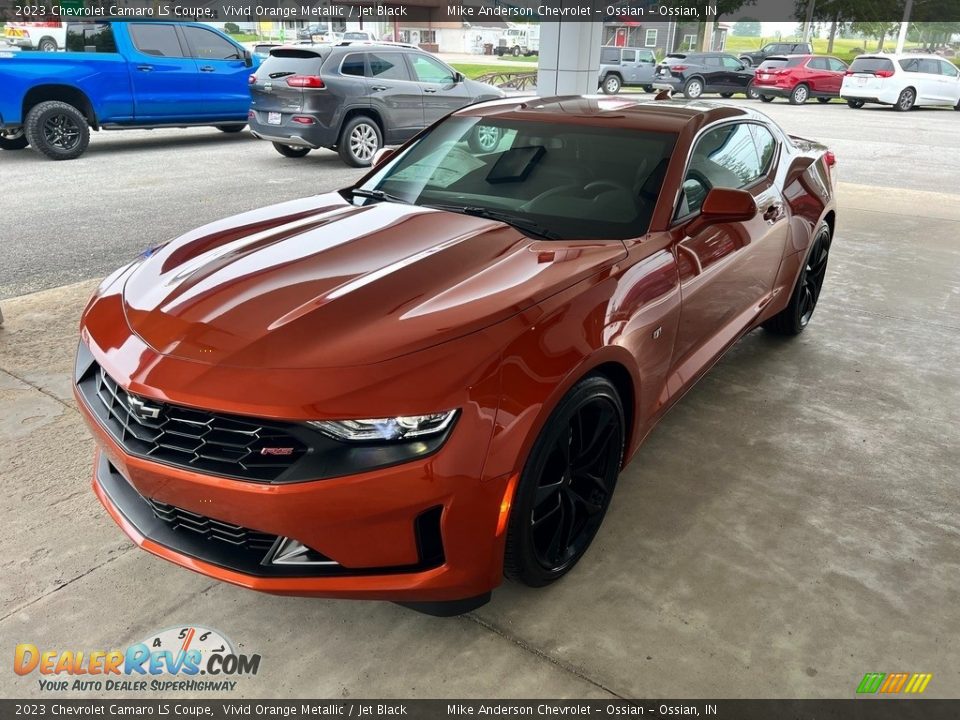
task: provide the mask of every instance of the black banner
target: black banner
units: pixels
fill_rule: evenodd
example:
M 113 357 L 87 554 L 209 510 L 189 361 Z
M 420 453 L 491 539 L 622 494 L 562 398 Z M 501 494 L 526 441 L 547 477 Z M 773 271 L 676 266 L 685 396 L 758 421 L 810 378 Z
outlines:
M 960 0 L 749 0 L 621 0 L 617 1 L 589 0 L 238 0 L 231 2 L 220 0 L 0 0 L 0 21 L 113 20 L 286 21 L 320 22 L 333 21 L 410 22 L 567 22 L 645 23 L 658 22 L 736 22 L 740 20 L 776 22 L 802 22 L 809 15 L 816 23 L 852 22 L 895 23 L 908 18 L 910 22 L 944 23 L 943 32 L 960 34 Z
M 862 698 L 845 700 L 572 700 L 357 700 L 349 701 L 320 699 L 211 701 L 177 700 L 0 700 L 0 716 L 4 719 L 62 717 L 139 717 L 206 718 L 210 720 L 225 720 L 241 718 L 354 718 L 374 720 L 405 717 L 426 720 L 473 717 L 506 718 L 704 718 L 723 720 L 936 720 L 960 717 L 960 700 Z

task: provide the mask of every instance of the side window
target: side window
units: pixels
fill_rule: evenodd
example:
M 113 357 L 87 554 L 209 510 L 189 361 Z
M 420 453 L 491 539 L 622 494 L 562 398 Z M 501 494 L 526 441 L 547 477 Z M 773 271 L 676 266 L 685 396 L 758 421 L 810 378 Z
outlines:
M 916 59 L 904 59 L 899 61 L 899 63 L 902 69 L 907 72 L 919 72 L 919 61 Z
M 183 29 L 191 49 L 191 57 L 209 60 L 229 60 L 242 58 L 240 51 L 231 43 L 213 31 L 193 26 L 187 26 Z
M 628 50 L 624 49 L 622 53 L 622 58 L 623 62 L 636 63 L 636 50 Z
M 365 75 L 365 62 L 363 53 L 352 53 L 345 56 L 341 65 L 341 74 L 361 77 Z
M 826 59 L 817 57 L 819 58 L 813 58 L 809 61 L 807 66 L 811 69 L 820 70 L 828 70 L 828 63 Z
M 919 59 L 919 72 L 924 73 L 938 75 L 940 74 L 939 61 L 932 59 Z
M 722 62 L 721 58 L 714 56 L 708 56 L 704 58 L 703 64 L 708 67 L 722 67 Z
M 830 70 L 837 72 L 845 72 L 847 69 L 847 65 L 841 61 L 833 58 L 828 59 Z
M 728 57 L 724 56 L 722 60 L 724 67 L 728 69 L 739 70 L 743 64 L 737 59 L 732 57 Z
M 106 22 L 86 22 L 82 23 L 68 23 L 66 28 L 65 41 L 65 49 L 69 52 L 117 53 L 117 50 L 111 24 Z
M 771 133 L 765 128 L 759 125 L 750 125 L 750 130 L 753 135 L 760 161 L 760 174 L 766 174 L 769 170 L 776 151 L 776 141 Z
M 448 84 L 453 83 L 453 76 L 451 71 L 439 62 L 427 56 L 418 54 L 415 54 L 410 57 L 416 78 L 420 82 Z
M 135 47 L 141 52 L 148 55 L 160 57 L 185 57 L 174 26 L 166 24 L 150 24 L 134 23 L 129 25 L 129 32 Z
M 761 163 L 750 124 L 738 123 L 723 126 L 707 133 L 701 137 L 693 151 L 683 185 L 681 203 L 676 216 L 681 217 L 699 211 L 709 190 L 715 187 L 741 189 L 753 183 L 763 175 Z
M 953 63 L 944 60 L 940 60 L 941 74 L 955 78 L 960 77 L 960 72 L 957 67 Z
M 368 53 L 368 60 L 370 68 L 369 73 L 370 77 L 388 80 L 410 80 L 402 55 L 399 53 Z

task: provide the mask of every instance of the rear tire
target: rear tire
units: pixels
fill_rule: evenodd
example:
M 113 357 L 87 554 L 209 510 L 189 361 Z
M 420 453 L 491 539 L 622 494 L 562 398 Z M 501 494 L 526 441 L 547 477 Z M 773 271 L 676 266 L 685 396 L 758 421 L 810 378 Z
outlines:
M 702 96 L 704 87 L 702 81 L 696 77 L 686 82 L 683 91 L 685 96 L 689 99 L 697 99 Z
M 902 90 L 895 105 L 893 107 L 894 110 L 900 112 L 905 112 L 911 110 L 914 106 L 916 99 L 916 92 L 911 86 Z
M 760 95 L 760 100 L 765 103 L 768 103 L 773 102 L 774 98 L 773 96 L 765 95 Z
M 49 158 L 55 160 L 65 160 L 74 159 L 83 154 L 89 144 L 90 130 L 86 118 L 81 111 L 68 103 L 57 101 L 45 101 L 34 106 L 27 113 L 23 128 L 26 138 L 31 146 Z
M 48 37 L 43 37 L 38 45 L 38 50 L 44 52 L 54 52 L 58 50 L 58 46 L 56 41 L 52 38 Z
M 861 100 L 847 100 L 848 107 L 855 109 L 859 109 L 863 107 L 865 103 Z
M 521 474 L 513 500 L 506 542 L 504 573 L 509 577 L 532 587 L 541 587 L 554 582 L 571 570 L 585 553 L 600 527 L 614 491 L 622 460 L 625 437 L 624 413 L 621 400 L 613 384 L 603 376 L 590 376 L 577 383 L 558 404 L 538 436 Z
M 242 132 L 246 128 L 246 124 L 233 124 L 229 125 L 220 125 L 215 127 L 222 132 L 230 134 Z
M 273 142 L 273 146 L 282 156 L 290 158 L 301 158 L 307 155 L 311 150 L 311 148 L 286 145 L 281 143 Z
M 0 131 L 0 149 L 5 150 L 20 150 L 28 147 L 29 143 L 22 127 L 20 128 L 4 130 Z
M 653 85 L 643 85 L 643 90 L 648 93 L 652 93 L 656 90 L 655 89 Z M 958 109 L 960 109 L 960 106 L 958 106 Z
M 756 88 L 752 80 L 748 85 L 746 89 L 745 94 L 747 98 L 755 100 L 760 97 L 760 93 Z
M 622 86 L 621 79 L 616 75 L 610 74 L 605 77 L 601 86 L 604 94 L 613 95 L 618 94 Z
M 774 334 L 794 337 L 802 332 L 809 322 L 815 309 L 824 281 L 832 238 L 829 225 L 825 221 L 817 229 L 803 267 L 798 277 L 787 307 L 779 313 L 763 323 L 761 327 Z
M 832 98 L 826 97 L 820 97 L 816 100 L 821 104 L 826 104 L 830 102 Z
M 794 105 L 804 105 L 809 98 L 809 89 L 805 84 L 800 83 L 792 90 L 789 98 L 789 102 Z
M 351 167 L 367 167 L 371 165 L 374 154 L 384 145 L 380 129 L 374 120 L 368 116 L 359 115 L 348 121 L 342 129 L 338 143 L 338 152 L 342 160 Z
M 720 93 L 720 97 L 725 98 L 732 98 L 734 93 L 724 92 L 726 93 Z

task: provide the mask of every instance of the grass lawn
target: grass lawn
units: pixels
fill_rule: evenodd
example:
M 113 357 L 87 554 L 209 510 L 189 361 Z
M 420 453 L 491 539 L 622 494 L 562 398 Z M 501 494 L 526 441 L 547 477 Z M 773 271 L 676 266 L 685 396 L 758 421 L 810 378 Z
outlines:
M 499 64 L 495 63 L 474 64 L 470 63 L 451 63 L 451 66 L 462 73 L 467 77 L 473 79 L 485 74 L 493 72 L 536 72 L 536 65 L 535 63 L 529 68 L 504 65 Z
M 878 40 L 869 38 L 839 38 L 835 39 L 832 55 L 849 63 L 856 56 L 851 52 L 857 48 L 867 53 L 876 52 Z M 780 42 L 775 38 L 728 36 L 726 42 L 726 51 L 735 54 L 741 52 L 758 50 L 770 42 Z M 828 39 L 824 38 L 813 38 L 813 49 L 816 54 L 827 54 Z M 895 50 L 897 40 L 896 36 L 886 37 L 883 50 L 890 52 Z M 904 49 L 916 47 L 919 43 L 907 42 Z M 794 38 L 783 38 L 782 42 L 798 41 Z
M 248 42 L 253 42 L 259 39 L 256 34 L 248 33 L 238 33 L 230 35 L 231 38 L 236 41 L 241 43 Z

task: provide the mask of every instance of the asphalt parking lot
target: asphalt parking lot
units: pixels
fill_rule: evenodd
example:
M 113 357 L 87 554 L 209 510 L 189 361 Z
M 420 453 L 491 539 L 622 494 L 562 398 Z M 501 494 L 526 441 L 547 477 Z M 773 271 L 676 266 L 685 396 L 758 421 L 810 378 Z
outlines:
M 926 696 L 955 698 L 960 692 L 955 645 L 960 619 L 954 609 L 960 588 L 960 498 L 956 490 L 960 417 L 960 190 L 959 113 L 947 110 L 912 111 L 752 102 L 792 132 L 825 142 L 839 155 L 839 222 L 823 296 L 808 332 L 789 342 L 756 331 L 739 343 L 663 421 L 622 477 L 608 519 L 583 562 L 562 582 L 539 592 L 506 582 L 486 607 L 460 618 L 435 620 L 387 603 L 313 600 L 259 595 L 193 574 L 133 548 L 89 491 L 92 444 L 73 405 L 69 377 L 80 309 L 98 279 L 146 246 L 230 213 L 342 186 L 360 175 L 324 150 L 299 161 L 282 158 L 266 143 L 207 130 L 98 133 L 82 160 L 50 163 L 31 151 L 0 154 L 0 297 L 7 322 L 0 334 L 0 486 L 7 500 L 0 509 L 0 647 L 28 641 L 50 649 L 123 647 L 163 628 L 195 623 L 219 629 L 248 653 L 263 655 L 260 674 L 243 680 L 232 697 L 711 697 L 851 697 L 864 672 L 933 672 Z M 37 680 L 0 672 L 0 696 L 40 696 Z

